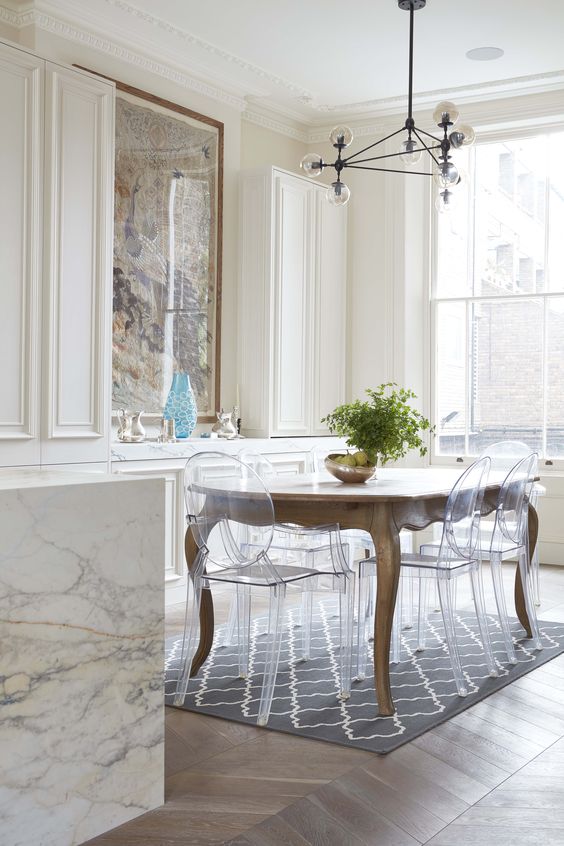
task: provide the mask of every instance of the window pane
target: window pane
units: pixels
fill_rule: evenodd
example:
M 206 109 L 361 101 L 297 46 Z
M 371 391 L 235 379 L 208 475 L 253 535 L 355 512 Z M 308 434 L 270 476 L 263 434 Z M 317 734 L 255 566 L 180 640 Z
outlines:
M 469 236 L 471 220 L 471 210 L 472 194 L 469 173 L 471 165 L 471 158 L 467 150 L 457 150 L 456 155 L 456 166 L 462 168 L 462 181 L 456 188 L 456 202 L 450 212 L 440 215 L 437 236 L 437 258 L 436 293 L 438 297 L 467 296 L 472 294 L 471 268 L 469 264 Z
M 549 155 L 548 206 L 549 219 L 548 234 L 548 269 L 547 290 L 552 292 L 564 291 L 564 164 L 562 156 L 562 151 L 564 143 L 564 134 L 559 133 L 548 138 Z
M 523 300 L 509 302 L 501 300 L 471 304 L 472 316 L 470 379 L 469 448 L 470 455 L 478 454 L 491 443 L 506 439 L 523 441 L 536 451 L 542 450 L 543 402 L 543 300 Z
M 547 428 L 547 444 L 546 453 L 548 458 L 564 458 L 564 298 L 547 298 Z
M 475 161 L 474 247 L 473 295 L 478 296 L 499 296 L 518 293 L 530 294 L 545 291 L 545 215 L 547 138 L 543 136 L 538 138 L 481 145 L 476 148 Z
M 439 303 L 436 313 L 436 336 L 437 340 L 436 355 L 436 429 L 435 452 L 445 455 L 465 455 L 466 409 L 465 397 L 466 387 L 465 375 L 466 369 L 466 303 Z

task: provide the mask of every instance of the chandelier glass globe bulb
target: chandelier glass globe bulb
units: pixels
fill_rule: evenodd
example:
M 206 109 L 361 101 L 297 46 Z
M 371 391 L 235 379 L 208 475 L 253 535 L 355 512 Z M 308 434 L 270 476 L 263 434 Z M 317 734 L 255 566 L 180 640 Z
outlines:
M 343 206 L 347 204 L 350 198 L 350 190 L 345 184 L 339 181 L 334 182 L 328 187 L 326 195 L 329 203 L 335 206 Z
M 323 161 L 321 156 L 315 153 L 308 153 L 301 159 L 300 166 L 306 176 L 310 178 L 316 178 L 322 173 L 323 167 Z
M 443 101 L 438 104 L 433 113 L 433 119 L 438 126 L 446 122 L 447 123 L 453 125 L 457 122 L 459 115 L 459 111 L 455 104 L 449 101 Z
M 339 125 L 334 127 L 329 136 L 331 144 L 336 148 L 343 149 L 349 146 L 353 140 L 353 133 L 349 127 L 343 125 Z
M 456 194 L 450 189 L 446 188 L 438 194 L 435 200 L 435 209 L 441 214 L 447 214 L 455 207 L 457 200 Z
M 399 151 L 399 157 L 402 162 L 407 165 L 410 166 L 418 163 L 421 158 L 422 150 L 414 139 L 407 139 L 401 143 Z
M 461 124 L 450 134 L 449 138 L 451 145 L 456 149 L 466 146 L 470 146 L 474 143 L 476 135 L 474 129 L 470 126 L 465 124 Z
M 440 189 L 450 188 L 458 183 L 460 175 L 457 167 L 450 161 L 445 161 L 440 164 L 438 169 L 434 173 L 433 179 Z

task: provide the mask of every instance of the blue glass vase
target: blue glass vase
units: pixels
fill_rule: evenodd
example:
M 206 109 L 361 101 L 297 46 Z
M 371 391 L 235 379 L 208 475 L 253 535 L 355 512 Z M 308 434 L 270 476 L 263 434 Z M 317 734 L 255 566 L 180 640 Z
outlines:
M 191 386 L 188 374 L 183 372 L 176 372 L 173 376 L 172 382 L 166 402 L 163 414 L 165 419 L 173 419 L 175 423 L 176 438 L 186 438 L 190 436 L 195 427 L 197 420 L 197 410 L 195 398 Z

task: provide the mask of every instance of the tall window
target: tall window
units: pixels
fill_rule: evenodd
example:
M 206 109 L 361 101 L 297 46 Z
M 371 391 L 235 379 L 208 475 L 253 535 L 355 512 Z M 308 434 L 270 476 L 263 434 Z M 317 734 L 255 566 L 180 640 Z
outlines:
M 438 215 L 433 290 L 434 406 L 437 431 L 433 450 L 437 456 L 473 456 L 497 440 L 512 439 L 526 442 L 545 459 L 564 459 L 564 156 L 564 132 L 529 138 L 483 143 L 467 152 L 465 185 L 451 214 Z

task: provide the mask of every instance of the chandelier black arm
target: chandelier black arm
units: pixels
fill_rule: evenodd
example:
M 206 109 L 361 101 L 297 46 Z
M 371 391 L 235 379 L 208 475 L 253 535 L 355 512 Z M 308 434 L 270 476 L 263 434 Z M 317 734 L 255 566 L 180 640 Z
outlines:
M 360 150 L 344 159 L 343 158 L 343 162 L 347 162 L 354 158 L 371 149 L 381 144 L 400 133 L 406 131 L 406 127 L 402 126 L 401 128 Z
M 362 163 L 395 157 L 398 157 L 405 154 L 404 150 L 399 152 L 386 154 L 381 156 L 373 157 L 357 161 L 352 165 L 345 163 L 345 167 L 352 167 Z M 419 139 L 424 148 L 427 150 L 438 165 L 437 161 L 430 151 L 432 149 L 441 149 L 440 144 L 432 148 L 428 148 L 421 139 Z
M 396 169 L 384 168 L 372 167 L 357 165 L 350 165 L 349 167 L 352 169 L 360 169 L 376 171 L 384 172 L 399 173 L 405 175 L 406 173 L 418 175 L 433 176 L 433 172 L 423 172 L 411 170 L 407 171 L 403 169 Z
M 431 157 L 437 166 L 439 166 L 439 161 L 431 151 L 434 149 L 442 149 L 441 145 L 439 144 L 433 147 L 429 147 L 420 136 L 418 130 L 414 128 L 413 131 L 416 137 Z
M 428 132 L 417 127 L 413 127 L 413 131 L 416 131 L 432 139 L 436 142 L 441 143 L 441 139 Z

